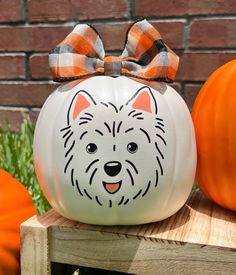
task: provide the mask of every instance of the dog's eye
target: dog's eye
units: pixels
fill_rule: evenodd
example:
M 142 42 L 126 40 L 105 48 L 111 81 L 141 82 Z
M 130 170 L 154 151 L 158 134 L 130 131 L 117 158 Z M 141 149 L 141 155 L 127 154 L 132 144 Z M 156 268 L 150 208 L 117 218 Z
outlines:
M 129 153 L 136 153 L 138 149 L 138 145 L 136 143 L 132 142 L 131 142 L 127 145 L 127 149 Z
M 97 149 L 97 145 L 93 143 L 89 143 L 86 147 L 86 151 L 91 154 L 92 154 L 96 153 Z

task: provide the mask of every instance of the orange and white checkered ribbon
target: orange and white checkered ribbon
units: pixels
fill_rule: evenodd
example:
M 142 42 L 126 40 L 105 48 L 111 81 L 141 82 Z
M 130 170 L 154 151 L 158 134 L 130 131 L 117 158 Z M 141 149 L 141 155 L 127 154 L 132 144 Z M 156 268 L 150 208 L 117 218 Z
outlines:
M 52 49 L 49 55 L 49 64 L 54 80 L 58 82 L 73 80 L 84 77 L 89 76 L 101 75 L 116 76 L 122 75 L 152 81 L 158 81 L 173 82 L 177 71 L 179 58 L 163 41 L 159 33 L 147 20 L 143 19 L 133 24 L 127 33 L 124 50 L 120 56 L 106 56 L 101 38 L 95 29 L 89 25 L 85 24 L 78 24 L 73 30 L 56 48 Z

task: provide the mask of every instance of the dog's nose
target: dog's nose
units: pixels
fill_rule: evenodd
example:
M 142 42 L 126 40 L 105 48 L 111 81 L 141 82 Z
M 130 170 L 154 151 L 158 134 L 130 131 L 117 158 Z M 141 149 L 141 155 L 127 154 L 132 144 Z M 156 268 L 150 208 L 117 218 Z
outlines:
M 111 176 L 112 177 L 116 176 L 117 175 L 118 175 L 121 170 L 121 166 L 122 167 L 120 162 L 116 161 L 109 161 L 111 162 L 107 162 L 104 166 L 104 169 L 107 175 Z

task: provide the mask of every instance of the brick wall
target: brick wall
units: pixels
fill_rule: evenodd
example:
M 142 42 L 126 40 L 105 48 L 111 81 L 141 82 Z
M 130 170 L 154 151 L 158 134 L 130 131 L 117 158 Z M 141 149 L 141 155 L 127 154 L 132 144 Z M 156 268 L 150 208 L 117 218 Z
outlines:
M 27 112 L 34 120 L 37 116 L 40 108 L 47 97 L 55 87 L 51 80 L 47 60 L 47 52 L 65 37 L 72 29 L 75 24 L 81 22 L 89 23 L 95 26 L 104 40 L 106 51 L 118 53 L 122 48 L 129 23 L 141 17 L 147 18 L 161 33 L 165 42 L 181 56 L 175 87 L 187 102 L 190 109 L 201 86 L 209 75 L 219 66 L 232 59 L 236 58 L 236 37 L 235 33 L 236 27 L 236 0 L 170 0 L 166 1 L 160 0 L 54 0 L 0 0 L 0 121 L 1 125 L 6 119 L 17 127 L 21 120 L 21 112 Z

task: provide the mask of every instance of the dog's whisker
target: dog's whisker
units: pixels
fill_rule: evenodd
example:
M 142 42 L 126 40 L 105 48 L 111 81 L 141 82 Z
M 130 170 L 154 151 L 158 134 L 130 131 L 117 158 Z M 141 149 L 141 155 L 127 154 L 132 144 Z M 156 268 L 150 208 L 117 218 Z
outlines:
M 86 132 L 83 132 L 79 138 L 81 141 L 83 137 L 83 136 L 88 133 L 88 131 L 84 131 Z
M 98 159 L 95 160 L 89 164 L 85 171 L 86 174 L 92 166 L 97 162 L 100 160 Z
M 125 105 L 121 105 L 119 109 L 120 112 L 123 108 L 124 106 Z
M 85 112 L 84 114 L 89 116 L 93 118 L 94 117 L 91 113 Z
M 129 116 L 137 111 L 133 110 L 129 112 L 128 115 Z
M 61 129 L 59 130 L 62 132 L 71 128 L 71 125 L 68 126 Z
M 133 197 L 133 201 L 134 200 L 141 194 L 142 190 L 141 188 L 138 193 Z
M 157 126 L 154 127 L 160 130 L 164 133 L 165 133 L 165 130 L 159 126 L 155 125 Z
M 149 135 L 144 129 L 140 128 L 140 132 L 141 130 L 146 136 L 148 140 L 148 143 L 151 143 L 151 139 Z
M 71 129 L 70 129 L 62 136 L 63 140 L 71 131 Z
M 126 134 L 128 132 L 134 130 L 134 128 L 130 128 L 126 130 L 125 131 Z
M 121 205 L 124 200 L 124 196 L 123 195 L 119 203 L 117 204 L 120 205 Z
M 95 168 L 92 174 L 91 175 L 89 182 L 90 185 L 92 185 L 92 182 L 96 172 L 97 172 L 98 168 Z
M 92 200 L 92 198 L 89 193 L 88 193 L 86 189 L 84 189 L 84 192 L 89 199 Z
M 86 120 L 91 121 L 93 119 L 89 117 L 80 117 L 80 120 Z
M 155 146 L 162 159 L 164 159 L 164 156 L 161 151 L 159 147 L 158 146 L 157 142 L 155 142 Z
M 131 165 L 134 170 L 137 175 L 138 173 L 138 171 L 136 167 L 131 161 L 127 160 L 125 160 L 127 163 Z
M 163 175 L 163 169 L 160 161 L 158 157 L 158 155 L 156 158 L 159 165 L 161 171 L 161 175 Z
M 95 132 L 99 133 L 102 137 L 104 135 L 100 130 L 96 129 L 95 128 Z
M 114 138 L 115 136 L 115 121 L 113 121 L 112 134 Z
M 106 107 L 109 107 L 109 105 L 103 102 L 101 102 L 99 103 Z
M 99 201 L 98 196 L 95 196 L 96 201 L 101 207 L 102 205 L 103 204 Z
M 67 157 L 69 153 L 70 153 L 73 148 L 75 144 L 75 140 L 74 139 L 70 148 L 69 148 L 65 155 L 65 157 Z
M 127 199 L 124 203 L 125 206 L 129 201 L 129 199 Z
M 69 140 L 73 134 L 74 132 L 71 131 L 71 132 L 67 137 L 64 143 L 64 147 L 65 149 Z
M 64 173 L 66 173 L 68 167 L 74 156 L 72 154 L 71 156 L 67 162 L 64 169 Z
M 161 139 L 165 146 L 167 145 L 167 144 L 164 138 L 158 134 L 155 135 L 160 139 Z
M 111 133 L 111 129 L 107 123 L 105 121 L 104 124 L 108 130 L 109 133 Z
M 160 122 L 157 123 L 162 126 L 163 128 L 164 126 L 164 124 Z
M 121 126 L 123 122 L 121 120 L 119 124 L 118 123 L 117 133 L 119 133 L 120 129 Z
M 118 109 L 117 108 L 113 103 L 109 102 L 107 103 L 109 104 L 114 108 L 116 113 L 118 113 Z
M 77 189 L 81 196 L 83 196 L 83 192 L 82 194 L 80 187 L 79 186 L 78 180 L 77 179 L 75 180 Z
M 126 170 L 128 173 L 131 180 L 132 187 L 133 185 L 134 187 L 134 180 L 132 175 L 130 171 L 128 170 L 130 169 L 126 169 Z
M 157 187 L 158 183 L 158 170 L 154 170 L 156 171 L 156 178 L 155 187 Z
M 149 181 L 146 189 L 142 195 L 143 198 L 147 193 L 150 187 L 151 183 L 151 181 Z
M 141 113 L 143 112 L 140 112 L 136 113 L 132 116 L 133 118 L 138 116 L 143 114 Z
M 78 124 L 80 125 L 87 124 L 89 122 L 87 121 L 83 121 Z
M 73 187 L 74 185 L 74 169 L 71 169 L 71 183 Z

